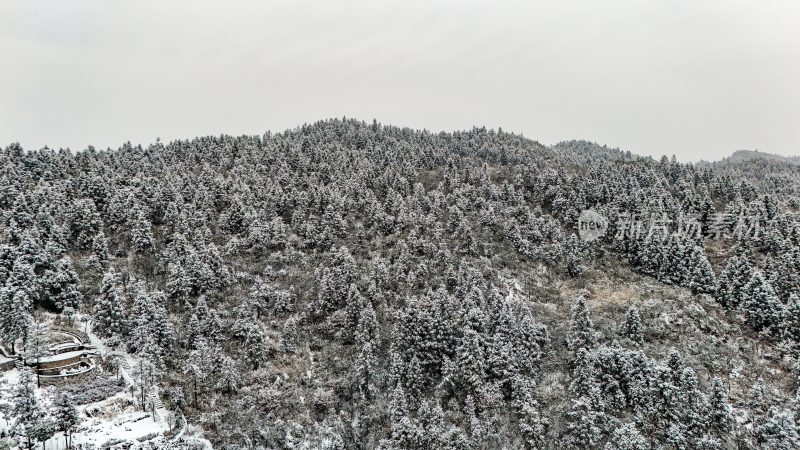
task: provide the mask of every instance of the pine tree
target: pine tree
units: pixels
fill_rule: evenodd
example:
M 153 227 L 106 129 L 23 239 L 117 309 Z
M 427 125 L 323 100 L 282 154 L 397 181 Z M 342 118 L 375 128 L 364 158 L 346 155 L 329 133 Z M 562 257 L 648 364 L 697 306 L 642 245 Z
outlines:
M 214 387 L 218 390 L 228 393 L 236 392 L 241 384 L 241 378 L 239 374 L 239 370 L 234 361 L 231 357 L 226 355 L 218 359 L 217 380 Z
M 708 406 L 707 401 L 703 393 L 699 390 L 697 378 L 693 369 L 688 366 L 681 371 L 679 382 L 679 389 L 678 412 L 681 417 L 682 426 L 687 432 L 689 438 L 696 438 L 706 433 L 708 422 Z
M 541 448 L 545 443 L 545 436 L 551 422 L 540 411 L 539 403 L 534 397 L 534 382 L 526 377 L 518 376 L 512 380 L 512 392 L 514 397 L 512 403 L 517 411 L 518 423 L 521 432 L 525 440 L 527 448 Z
M 38 442 L 42 443 L 42 447 L 44 448 L 47 441 L 53 437 L 56 431 L 54 422 L 49 417 L 45 416 L 33 423 L 28 429 L 26 436 L 29 440 L 32 439 Z
M 161 355 L 171 349 L 171 345 L 174 338 L 174 330 L 168 319 L 164 305 L 166 300 L 165 294 L 158 292 L 148 292 L 143 284 L 139 283 L 136 287 L 137 293 L 131 308 L 131 330 L 129 346 L 137 350 L 143 348 L 145 343 L 151 342 L 158 348 Z
M 717 282 L 713 270 L 702 249 L 700 246 L 693 245 L 690 253 L 688 262 L 689 266 L 688 282 L 688 286 L 694 294 L 714 294 L 717 290 Z
M 377 391 L 377 380 L 378 376 L 377 372 L 378 364 L 372 342 L 366 341 L 362 346 L 355 361 L 354 370 L 354 379 L 357 391 L 364 400 L 368 402 L 375 398 Z
M 294 353 L 297 351 L 299 343 L 299 335 L 297 325 L 297 317 L 291 317 L 284 322 L 282 334 L 282 343 L 283 351 L 290 353 Z
M 403 372 L 404 387 L 408 399 L 415 401 L 420 398 L 421 394 L 425 388 L 425 379 L 422 367 L 417 356 L 413 355 L 409 361 L 403 365 L 404 374 Z
M 649 450 L 650 447 L 645 439 L 638 431 L 633 423 L 627 423 L 616 428 L 612 434 L 611 437 L 604 447 L 604 450 Z
M 593 323 L 590 317 L 585 298 L 579 295 L 574 301 L 571 311 L 572 317 L 567 338 L 567 344 L 570 351 L 577 352 L 582 348 L 590 350 L 597 345 L 597 335 L 594 329 Z
M 464 331 L 461 341 L 456 348 L 457 362 L 462 378 L 470 387 L 476 391 L 482 387 L 484 380 L 486 365 L 485 347 L 482 339 L 479 333 L 473 329 L 468 327 Z
M 80 249 L 85 249 L 90 248 L 93 239 L 102 228 L 102 220 L 98 212 L 95 202 L 90 199 L 80 199 L 73 204 L 68 213 L 67 222 L 69 230 L 70 240 L 75 243 L 76 247 Z
M 748 320 L 748 324 L 757 331 L 768 329 L 777 333 L 781 324 L 781 314 L 782 306 L 773 289 L 764 277 L 762 272 L 756 271 L 749 282 L 742 291 L 743 298 L 741 306 Z
M 721 379 L 716 376 L 712 381 L 711 388 L 711 392 L 709 400 L 709 419 L 712 430 L 721 438 L 731 431 L 733 424 L 733 419 L 732 408 L 730 404 Z
M 43 287 L 41 281 L 34 271 L 34 266 L 26 262 L 20 257 L 15 262 L 13 266 L 12 271 L 7 278 L 5 286 L 17 300 L 23 312 L 30 312 L 36 302 L 40 301 L 43 293 Z
M 706 434 L 694 441 L 693 446 L 693 450 L 722 450 L 725 448 L 720 440 L 710 435 Z
M 348 294 L 345 306 L 345 320 L 344 327 L 342 334 L 345 342 L 351 343 L 355 340 L 356 328 L 359 322 L 361 310 L 365 308 L 368 301 L 359 291 L 355 285 L 351 285 Z
M 245 215 L 245 209 L 240 198 L 236 197 L 231 203 L 227 211 L 221 217 L 223 229 L 232 234 L 238 234 L 244 231 L 248 224 Z
M 754 411 L 755 414 L 765 415 L 767 411 L 767 395 L 765 383 L 762 377 L 759 377 L 753 385 L 749 388 L 747 395 L 747 404 L 750 410 Z
M 755 431 L 757 441 L 764 448 L 779 450 L 791 450 L 800 448 L 800 438 L 797 425 L 792 414 L 787 411 L 781 411 L 774 407 L 769 410 L 769 417 L 767 421 L 758 427 Z
M 731 258 L 719 277 L 717 291 L 717 299 L 723 306 L 730 307 L 737 307 L 743 299 L 743 291 L 747 283 L 751 280 L 753 273 L 753 269 L 749 261 L 748 255 L 746 252 Z
M 92 254 L 90 258 L 90 263 L 99 273 L 109 268 L 110 258 L 108 246 L 108 242 L 106 236 L 102 231 L 93 238 L 92 245 Z
M 568 418 L 567 431 L 567 441 L 577 448 L 589 448 L 593 447 L 599 443 L 602 436 L 606 420 L 605 414 L 595 406 L 589 398 L 585 397 L 580 397 L 574 400 L 570 410 L 567 414 Z
M 643 326 L 639 312 L 634 306 L 631 306 L 626 314 L 625 320 L 620 328 L 620 333 L 625 337 L 626 337 L 639 346 L 641 346 L 644 340 L 644 333 Z
M 785 310 L 782 315 L 783 319 L 783 336 L 788 339 L 794 342 L 795 345 L 800 344 L 800 296 L 792 292 L 785 306 Z
M 143 208 L 137 207 L 131 211 L 131 229 L 130 227 L 131 240 L 136 253 L 142 254 L 151 250 L 154 244 L 154 238 L 152 232 L 152 225 Z
M 82 419 L 77 410 L 70 397 L 62 393 L 54 397 L 52 414 L 56 431 L 64 433 L 65 443 L 66 447 L 70 448 L 71 435 L 80 423 Z
M 583 347 L 577 352 L 570 389 L 573 396 L 578 397 L 584 396 L 591 399 L 593 403 L 599 405 L 602 401 L 601 397 L 597 396 L 601 391 L 598 382 L 598 377 L 594 361 L 591 354 Z
M 139 358 L 139 373 L 142 389 L 142 406 L 145 407 L 144 398 L 144 392 L 154 386 L 163 375 L 166 369 L 163 357 L 163 350 L 155 341 L 155 337 L 149 337 L 141 344 L 137 350 L 137 355 Z
M 568 419 L 567 430 L 570 442 L 578 448 L 594 447 L 599 441 L 603 432 L 607 418 L 604 412 L 605 406 L 600 385 L 597 380 L 594 362 L 590 353 L 585 347 L 580 347 L 577 352 L 570 389 L 573 396 L 571 408 L 567 415 Z
M 25 340 L 28 335 L 30 327 L 30 302 L 24 291 L 20 290 L 15 292 L 7 287 L 0 287 L 0 340 L 10 347 L 12 355 L 17 351 L 16 344 L 18 340 Z
M 80 307 L 83 297 L 80 291 L 80 280 L 74 269 L 70 257 L 64 257 L 56 263 L 54 269 L 45 273 L 45 285 L 47 285 L 49 301 L 53 303 L 59 311 L 67 307 L 75 309 Z
M 388 406 L 388 413 L 391 423 L 397 423 L 409 413 L 406 395 L 402 385 L 398 383 L 393 390 L 391 394 Z
M 120 277 L 112 268 L 110 271 L 105 274 L 101 283 L 100 292 L 93 309 L 94 326 L 98 334 L 103 337 L 119 339 L 127 333 L 127 322 L 124 311 L 124 300 Z
M 15 246 L 7 244 L 0 244 L 0 286 L 4 285 L 13 269 L 14 263 L 17 258 L 17 252 Z
M 33 374 L 29 369 L 22 369 L 20 373 L 18 382 L 12 391 L 10 414 L 12 421 L 12 429 L 27 439 L 29 448 L 32 439 L 38 440 L 41 436 L 47 434 L 47 417 L 46 412 L 37 398 L 35 391 L 35 384 Z
M 266 335 L 260 327 L 254 327 L 248 334 L 245 340 L 246 359 L 250 364 L 254 370 L 262 366 L 267 357 L 269 351 L 269 347 Z
M 355 337 L 356 343 L 360 346 L 362 346 L 368 342 L 372 345 L 373 349 L 377 349 L 380 345 L 380 331 L 379 326 L 375 312 L 370 301 L 366 300 L 364 305 L 359 314 L 358 323 L 356 328 Z
M 193 348 L 183 362 L 183 373 L 188 376 L 192 387 L 194 408 L 198 408 L 199 397 L 203 388 L 205 380 L 209 373 L 208 360 L 211 355 L 211 351 L 204 339 L 200 338 L 195 344 Z

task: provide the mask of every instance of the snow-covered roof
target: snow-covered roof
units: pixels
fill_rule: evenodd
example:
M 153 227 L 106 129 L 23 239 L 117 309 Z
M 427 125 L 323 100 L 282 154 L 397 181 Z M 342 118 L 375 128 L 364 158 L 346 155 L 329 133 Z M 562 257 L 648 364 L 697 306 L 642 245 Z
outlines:
M 50 351 L 57 350 L 67 348 L 72 348 L 79 347 L 83 344 L 75 342 L 68 342 L 66 343 L 61 343 L 50 347 Z
M 64 353 L 42 357 L 37 360 L 38 363 L 43 363 L 56 362 L 82 356 L 85 354 L 92 354 L 94 353 L 84 350 L 80 350 L 78 351 L 66 352 Z

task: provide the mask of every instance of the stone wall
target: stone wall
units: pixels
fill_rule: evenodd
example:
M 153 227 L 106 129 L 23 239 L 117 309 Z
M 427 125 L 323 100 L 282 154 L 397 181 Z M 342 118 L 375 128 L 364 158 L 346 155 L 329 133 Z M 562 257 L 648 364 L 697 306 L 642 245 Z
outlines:
M 11 359 L 0 362 L 0 371 L 5 371 L 13 369 L 15 366 L 15 361 L 14 359 Z
M 96 366 L 92 366 L 90 370 L 78 374 L 62 376 L 40 376 L 40 382 L 42 386 L 61 386 L 71 384 L 88 380 L 96 376 Z
M 57 361 L 43 362 L 36 363 L 35 360 L 28 363 L 34 362 L 39 368 L 44 369 L 56 368 L 71 365 L 79 362 L 86 356 L 83 354 L 79 354 L 75 356 L 70 358 L 58 360 Z

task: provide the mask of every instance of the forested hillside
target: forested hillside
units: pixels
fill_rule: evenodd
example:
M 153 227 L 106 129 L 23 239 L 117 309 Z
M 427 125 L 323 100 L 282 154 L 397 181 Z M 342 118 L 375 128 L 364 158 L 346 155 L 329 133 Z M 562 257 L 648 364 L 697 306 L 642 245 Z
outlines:
M 263 136 L 218 136 L 101 151 L 33 150 L 10 144 L 0 154 L 0 341 L 12 352 L 25 352 L 28 337 L 42 312 L 88 316 L 109 347 L 128 351 L 141 361 L 138 383 L 159 385 L 165 407 L 182 414 L 220 449 L 547 449 L 551 448 L 660 449 L 798 449 L 800 308 L 800 165 L 765 159 L 698 165 L 652 159 L 582 141 L 546 146 L 507 131 L 482 129 L 442 134 L 339 118 Z M 578 224 L 587 209 L 606 219 L 607 230 L 595 241 L 582 235 Z

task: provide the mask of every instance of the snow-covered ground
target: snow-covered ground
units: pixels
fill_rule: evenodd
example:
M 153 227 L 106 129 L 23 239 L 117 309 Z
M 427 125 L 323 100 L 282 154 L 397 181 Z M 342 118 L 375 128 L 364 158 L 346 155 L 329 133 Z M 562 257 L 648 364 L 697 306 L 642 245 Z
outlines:
M 168 430 L 167 424 L 162 420 L 154 421 L 151 414 L 132 408 L 122 411 L 114 411 L 112 407 L 115 401 L 131 395 L 123 392 L 101 402 L 94 403 L 78 408 L 83 415 L 86 409 L 99 408 L 110 413 L 109 417 L 84 418 L 78 431 L 73 434 L 72 444 L 93 444 L 98 447 L 112 439 L 121 440 L 135 440 L 148 436 L 160 435 Z M 66 449 L 63 435 L 59 433 L 46 443 L 45 450 L 55 450 Z
M 110 397 L 94 403 L 78 406 L 78 410 L 83 420 L 78 429 L 72 436 L 73 446 L 79 444 L 92 444 L 98 447 L 110 441 L 133 441 L 161 436 L 169 430 L 169 413 L 163 406 L 155 410 L 155 418 L 151 411 L 142 411 L 136 399 L 132 397 L 130 387 L 134 382 L 134 375 L 131 369 L 136 367 L 137 363 L 134 357 L 124 352 L 114 351 L 123 362 L 120 366 L 120 375 L 125 380 L 126 388 Z M 5 372 L 0 372 L 0 398 L 10 398 L 9 392 L 18 381 L 19 373 L 16 368 Z M 45 443 L 44 450 L 60 450 L 66 448 L 64 436 L 59 433 Z M 37 397 L 47 406 L 58 388 L 52 386 L 46 386 L 36 390 Z M 87 329 L 90 340 L 100 354 L 105 355 L 110 351 L 91 330 Z M 0 431 L 8 431 L 11 425 L 0 411 Z

